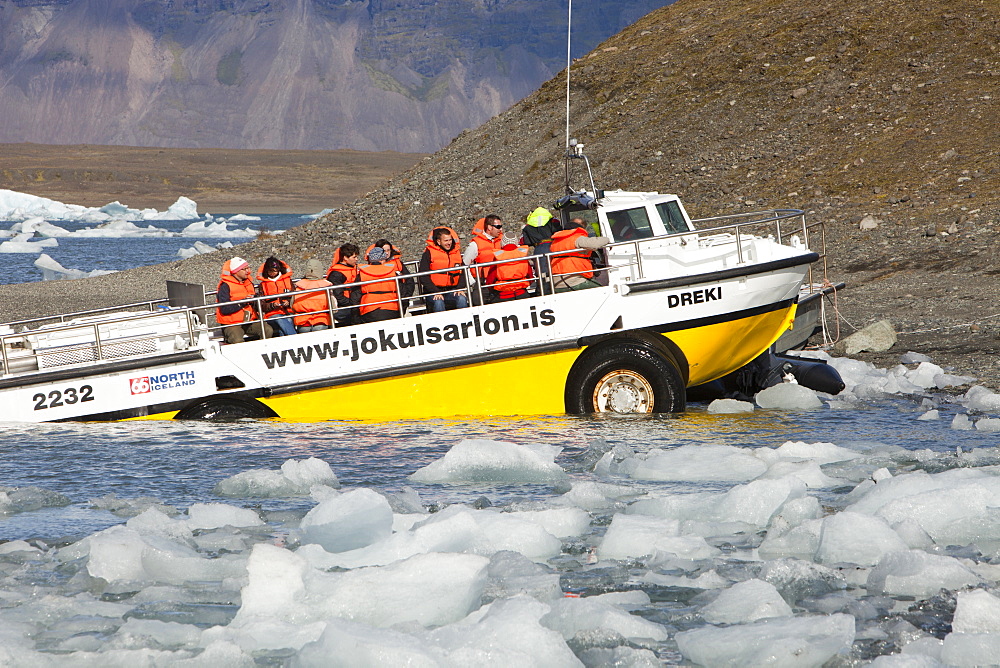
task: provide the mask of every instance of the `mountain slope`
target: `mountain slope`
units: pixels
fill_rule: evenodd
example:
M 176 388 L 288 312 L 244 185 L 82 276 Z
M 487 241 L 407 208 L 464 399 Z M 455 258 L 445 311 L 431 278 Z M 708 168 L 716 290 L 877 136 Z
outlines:
M 533 91 L 564 63 L 565 46 L 551 36 L 564 34 L 565 16 L 560 3 L 519 0 L 410 0 L 351 2 L 328 0 L 103 0 L 99 2 L 21 0 L 0 5 L 0 142 L 80 143 L 183 147 L 391 150 L 416 153 L 436 150 L 465 128 L 474 127 Z M 610 4 L 594 0 L 577 0 L 578 8 L 592 17 L 581 32 L 579 48 L 586 49 L 668 0 L 627 0 Z

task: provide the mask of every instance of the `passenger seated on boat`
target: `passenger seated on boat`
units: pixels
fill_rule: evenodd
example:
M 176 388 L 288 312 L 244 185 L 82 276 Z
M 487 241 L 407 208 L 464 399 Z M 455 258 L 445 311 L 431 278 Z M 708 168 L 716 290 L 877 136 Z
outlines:
M 247 261 L 237 255 L 223 264 L 216 296 L 216 320 L 223 328 L 223 333 L 226 343 L 233 344 L 243 342 L 248 335 L 254 339 L 272 336 L 272 327 L 266 323 L 261 326 L 257 311 L 252 302 L 239 304 L 229 304 L 228 302 L 238 301 L 255 297 L 255 287 L 249 276 L 250 267 Z
M 327 271 L 326 280 L 336 286 L 358 282 L 358 266 L 360 251 L 356 245 L 351 243 L 345 243 L 335 251 L 330 265 Z M 352 290 L 348 288 L 332 291 L 336 300 L 338 308 L 335 318 L 337 326 L 346 326 L 351 324 L 356 320 L 357 306 L 360 302 L 360 291 L 356 288 Z
M 291 309 L 296 313 L 304 314 L 295 316 L 294 320 L 296 328 L 299 333 L 329 329 L 332 325 L 330 304 L 327 291 L 317 291 L 295 297 Z M 322 265 L 318 259 L 309 259 L 304 276 L 296 282 L 295 289 L 300 291 L 333 286 L 331 282 L 323 278 L 322 271 Z M 332 309 L 335 314 L 338 310 L 335 304 Z
M 257 277 L 260 296 L 275 296 L 292 291 L 292 270 L 286 263 L 271 256 L 259 267 Z M 296 333 L 295 327 L 289 315 L 291 303 L 289 299 L 284 297 L 277 297 L 272 299 L 266 299 L 261 302 L 265 318 L 274 330 L 274 336 L 292 335 Z
M 384 249 L 380 246 L 376 246 L 367 253 L 368 264 L 359 267 L 359 281 L 364 282 L 360 287 L 360 295 L 359 322 L 366 323 L 388 320 L 401 317 L 400 308 L 400 296 L 395 278 L 400 275 Z
M 458 235 L 450 227 L 438 227 L 431 230 L 428 236 L 426 248 L 419 262 L 419 273 L 442 270 L 457 267 L 455 271 L 435 273 L 419 276 L 427 313 L 468 307 L 468 303 L 466 290 L 467 286 L 462 258 L 458 243 Z
M 602 248 L 610 243 L 610 239 L 602 236 L 589 237 L 582 224 L 570 222 L 567 228 L 553 235 L 550 252 L 555 253 L 577 249 L 582 249 L 577 253 L 569 253 L 549 256 L 556 293 L 597 287 L 601 284 L 594 280 L 594 265 L 591 259 L 591 252 Z
M 500 301 L 526 298 L 530 296 L 528 290 L 534 278 L 534 272 L 530 261 L 525 259 L 529 254 L 529 247 L 518 245 L 516 237 L 504 236 L 502 248 L 495 253 L 495 261 L 508 260 L 502 264 L 491 266 L 487 278 L 487 284 L 491 285 L 496 291 Z
M 369 252 L 376 247 L 382 248 L 387 254 L 386 264 L 390 265 L 402 276 L 409 276 L 411 272 L 407 268 L 403 262 L 401 253 L 391 242 L 384 238 L 380 238 L 370 245 L 365 252 L 366 259 Z M 398 282 L 400 287 L 404 314 L 408 305 L 408 298 L 413 296 L 415 288 L 415 281 L 411 278 L 404 278 Z
M 487 263 L 495 260 L 494 252 L 500 250 L 503 225 L 501 218 L 495 214 L 490 214 L 476 222 L 472 232 L 472 239 L 462 256 L 464 263 L 471 266 L 481 263 Z M 492 289 L 485 287 L 484 277 L 480 275 L 478 268 L 473 267 L 471 274 L 476 283 L 471 288 L 473 303 L 478 305 L 478 301 L 481 293 L 482 299 L 485 303 L 494 303 L 497 299 L 497 294 Z

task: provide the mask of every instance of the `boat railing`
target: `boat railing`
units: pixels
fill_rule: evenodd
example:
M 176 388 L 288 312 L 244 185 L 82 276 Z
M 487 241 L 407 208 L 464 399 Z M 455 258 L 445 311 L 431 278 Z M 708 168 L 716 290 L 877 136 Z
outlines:
M 796 209 L 774 209 L 732 214 L 692 220 L 697 229 L 678 232 L 641 239 L 616 242 L 606 247 L 612 250 L 616 248 L 632 248 L 633 263 L 637 268 L 637 281 L 647 278 L 642 259 L 652 247 L 662 247 L 664 240 L 680 240 L 696 239 L 701 243 L 734 243 L 738 266 L 749 262 L 743 241 L 770 236 L 779 244 L 786 245 L 790 243 L 818 253 L 822 277 L 816 276 L 817 271 L 812 263 L 809 267 L 807 281 L 810 286 L 830 284 L 827 278 L 826 232 L 824 220 L 807 223 L 804 211 Z M 816 236 L 820 238 L 818 244 L 810 243 L 811 238 L 815 243 Z
M 158 308 L 148 311 L 134 311 L 122 310 L 130 307 L 158 306 L 162 301 L 157 301 L 90 311 L 56 317 L 21 321 L 5 325 L 0 333 L 0 374 L 7 375 L 18 372 L 17 366 L 24 371 L 38 371 L 79 363 L 91 363 L 161 353 L 163 345 L 169 345 L 170 352 L 198 345 L 199 333 L 207 330 L 206 323 L 200 321 L 196 308 Z M 25 324 L 47 322 L 56 320 L 30 329 Z M 160 343 L 169 338 L 169 343 Z
M 158 348 L 154 340 L 166 336 L 187 335 L 178 345 L 190 347 L 201 343 L 200 331 L 221 334 L 224 326 L 213 321 L 216 292 L 206 292 L 205 305 L 170 307 L 167 299 L 162 299 L 14 322 L 0 326 L 0 374 L 12 374 L 13 355 L 23 361 L 24 355 L 33 354 L 37 363 L 34 370 L 42 370 L 44 356 L 60 357 L 51 366 L 114 359 L 132 355 L 150 355 Z M 392 278 L 396 285 L 393 295 L 387 299 L 367 302 L 366 306 L 383 306 L 391 302 L 398 313 L 404 315 L 413 300 L 432 297 L 418 289 L 422 277 L 462 270 L 465 288 L 455 287 L 439 293 L 444 294 L 467 293 L 471 306 L 495 302 L 492 291 L 509 284 L 528 281 L 527 296 L 542 296 L 567 288 L 567 279 L 578 272 L 552 272 L 551 259 L 561 255 L 580 254 L 582 249 L 571 250 L 499 260 L 470 266 L 463 265 L 434 271 L 403 274 Z M 809 237 L 819 235 L 822 242 L 823 282 L 816 280 L 811 266 L 807 285 L 812 289 L 822 289 L 826 282 L 825 228 L 821 222 L 807 225 L 803 212 L 795 210 L 775 210 L 701 219 L 697 223 L 725 223 L 713 227 L 609 244 L 606 249 L 632 247 L 633 252 L 613 257 L 604 252 L 596 252 L 606 260 L 593 268 L 593 282 L 608 286 L 610 271 L 634 267 L 640 280 L 648 277 L 642 261 L 647 252 L 662 247 L 665 239 L 704 238 L 711 235 L 732 234 L 736 240 L 742 240 L 763 225 L 772 225 L 777 241 L 798 233 L 807 246 Z M 257 295 L 227 304 L 252 304 L 255 312 L 253 320 L 263 323 L 275 317 L 293 318 L 326 312 L 332 325 L 342 325 L 345 318 L 338 319 L 336 294 L 344 290 L 361 290 L 364 286 L 390 279 L 370 281 L 294 291 L 280 295 Z M 327 308 L 319 310 L 290 312 L 265 318 L 262 302 L 284 297 L 292 300 L 322 291 L 327 295 Z M 147 319 L 162 317 L 166 313 L 183 318 L 183 325 L 170 332 L 127 333 L 118 329 L 113 336 L 108 323 L 138 324 Z M 496 266 L 525 260 L 532 268 L 529 277 L 505 282 L 478 280 Z M 50 345 L 44 350 L 31 350 L 39 332 L 48 337 Z M 741 243 L 735 243 L 738 262 L 746 262 Z M 412 316 L 422 311 L 419 302 L 409 311 Z M 60 345 L 54 334 L 64 334 L 65 345 Z M 361 304 L 349 304 L 345 309 L 359 311 Z M 265 337 L 269 328 L 262 328 Z

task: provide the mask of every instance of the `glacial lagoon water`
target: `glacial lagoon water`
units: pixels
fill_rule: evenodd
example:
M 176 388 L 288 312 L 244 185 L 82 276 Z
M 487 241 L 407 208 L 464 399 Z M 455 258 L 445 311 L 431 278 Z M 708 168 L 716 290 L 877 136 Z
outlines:
M 1000 634 L 1000 600 L 988 593 L 1000 579 L 1000 435 L 972 408 L 991 406 L 988 392 L 973 400 L 933 389 L 907 394 L 872 395 L 873 381 L 915 373 L 901 369 L 848 371 L 856 376 L 841 401 L 826 397 L 819 409 L 713 414 L 696 404 L 684 416 L 485 418 L 303 424 L 257 421 L 4 425 L 0 455 L 5 463 L 0 497 L 0 657 L 5 665 L 969 665 Z M 965 634 L 953 631 L 963 598 L 975 594 L 989 598 L 973 607 L 966 598 Z M 707 464 L 692 469 L 661 458 L 682 451 L 690 462 L 709 454 Z M 956 429 L 967 415 L 984 429 Z

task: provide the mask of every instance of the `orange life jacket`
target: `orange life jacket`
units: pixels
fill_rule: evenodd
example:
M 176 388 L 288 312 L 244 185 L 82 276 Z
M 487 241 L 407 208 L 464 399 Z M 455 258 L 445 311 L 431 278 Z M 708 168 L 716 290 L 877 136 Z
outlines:
M 285 262 L 279 260 L 280 264 L 279 275 L 274 279 L 268 279 L 264 274 L 264 263 L 258 268 L 257 277 L 263 295 L 277 295 L 287 292 L 291 292 L 293 288 L 291 279 L 293 271 Z M 264 315 L 265 319 L 287 315 L 289 311 L 278 304 L 278 300 L 266 300 L 261 302 L 265 311 Z
M 361 285 L 361 305 L 359 311 L 361 316 L 375 310 L 399 310 L 397 283 L 393 278 L 397 275 L 397 271 L 391 263 L 372 265 L 364 265 L 359 267 L 359 281 L 379 281 Z
M 339 247 L 334 253 L 331 263 L 326 273 L 327 277 L 335 271 L 345 276 L 345 283 L 349 284 L 358 282 L 358 267 L 345 264 Z M 338 299 L 349 300 L 351 291 L 348 289 L 344 289 L 337 292 Z
M 502 245 L 502 237 L 491 238 L 486 235 L 484 231 L 480 229 L 475 229 L 473 235 L 472 240 L 476 245 L 478 249 L 478 253 L 475 259 L 475 264 L 493 262 L 495 259 L 495 251 L 500 250 Z M 473 268 L 472 272 L 474 276 L 485 276 L 487 272 L 490 268 L 479 270 Z
M 329 309 L 329 300 L 325 291 L 319 291 L 295 297 L 292 306 L 292 312 L 302 313 L 306 315 L 295 316 L 293 320 L 296 326 L 311 326 L 322 324 L 329 326 L 332 324 Z M 307 279 L 303 278 L 296 282 L 295 290 L 310 290 L 315 288 L 330 287 L 331 283 L 325 279 Z
M 511 260 L 495 266 L 495 290 L 500 293 L 501 298 L 508 298 L 521 293 L 527 289 L 530 284 L 528 279 L 531 275 L 531 263 L 526 258 L 526 251 L 519 247 L 513 250 L 505 250 L 496 256 L 496 260 Z
M 241 282 L 234 277 L 230 271 L 229 260 L 223 265 L 218 291 L 224 283 L 229 286 L 230 296 L 230 301 L 238 301 L 255 296 L 255 288 L 253 283 L 248 277 L 245 281 Z M 232 314 L 226 315 L 222 313 L 220 308 L 216 308 L 216 317 L 218 324 L 224 326 L 236 324 L 242 324 L 245 320 L 245 313 L 249 312 L 251 321 L 256 318 L 256 310 L 252 303 L 242 304 L 240 310 Z
M 428 233 L 427 246 L 430 256 L 430 270 L 435 271 L 463 265 L 458 235 L 451 227 L 439 226 L 434 228 Z M 459 284 L 462 276 L 462 269 L 456 271 L 431 274 L 429 278 L 434 285 L 440 288 L 453 288 Z M 434 230 L 442 228 L 447 229 L 455 240 L 451 250 L 446 252 L 434 242 L 433 237 Z
M 561 275 L 565 277 L 571 274 L 589 279 L 593 277 L 593 265 L 590 259 L 590 250 L 580 250 L 577 252 L 551 256 L 550 260 L 553 275 L 558 279 Z M 551 253 L 576 249 L 576 238 L 588 236 L 586 230 L 578 228 L 567 230 L 561 230 L 553 235 L 550 249 Z
M 383 261 L 384 265 L 392 266 L 395 271 L 402 273 L 403 271 L 403 264 L 400 253 L 394 246 L 390 244 L 391 251 L 390 252 L 390 258 Z M 376 247 L 374 243 L 368 247 L 363 256 L 366 260 L 370 251 Z

